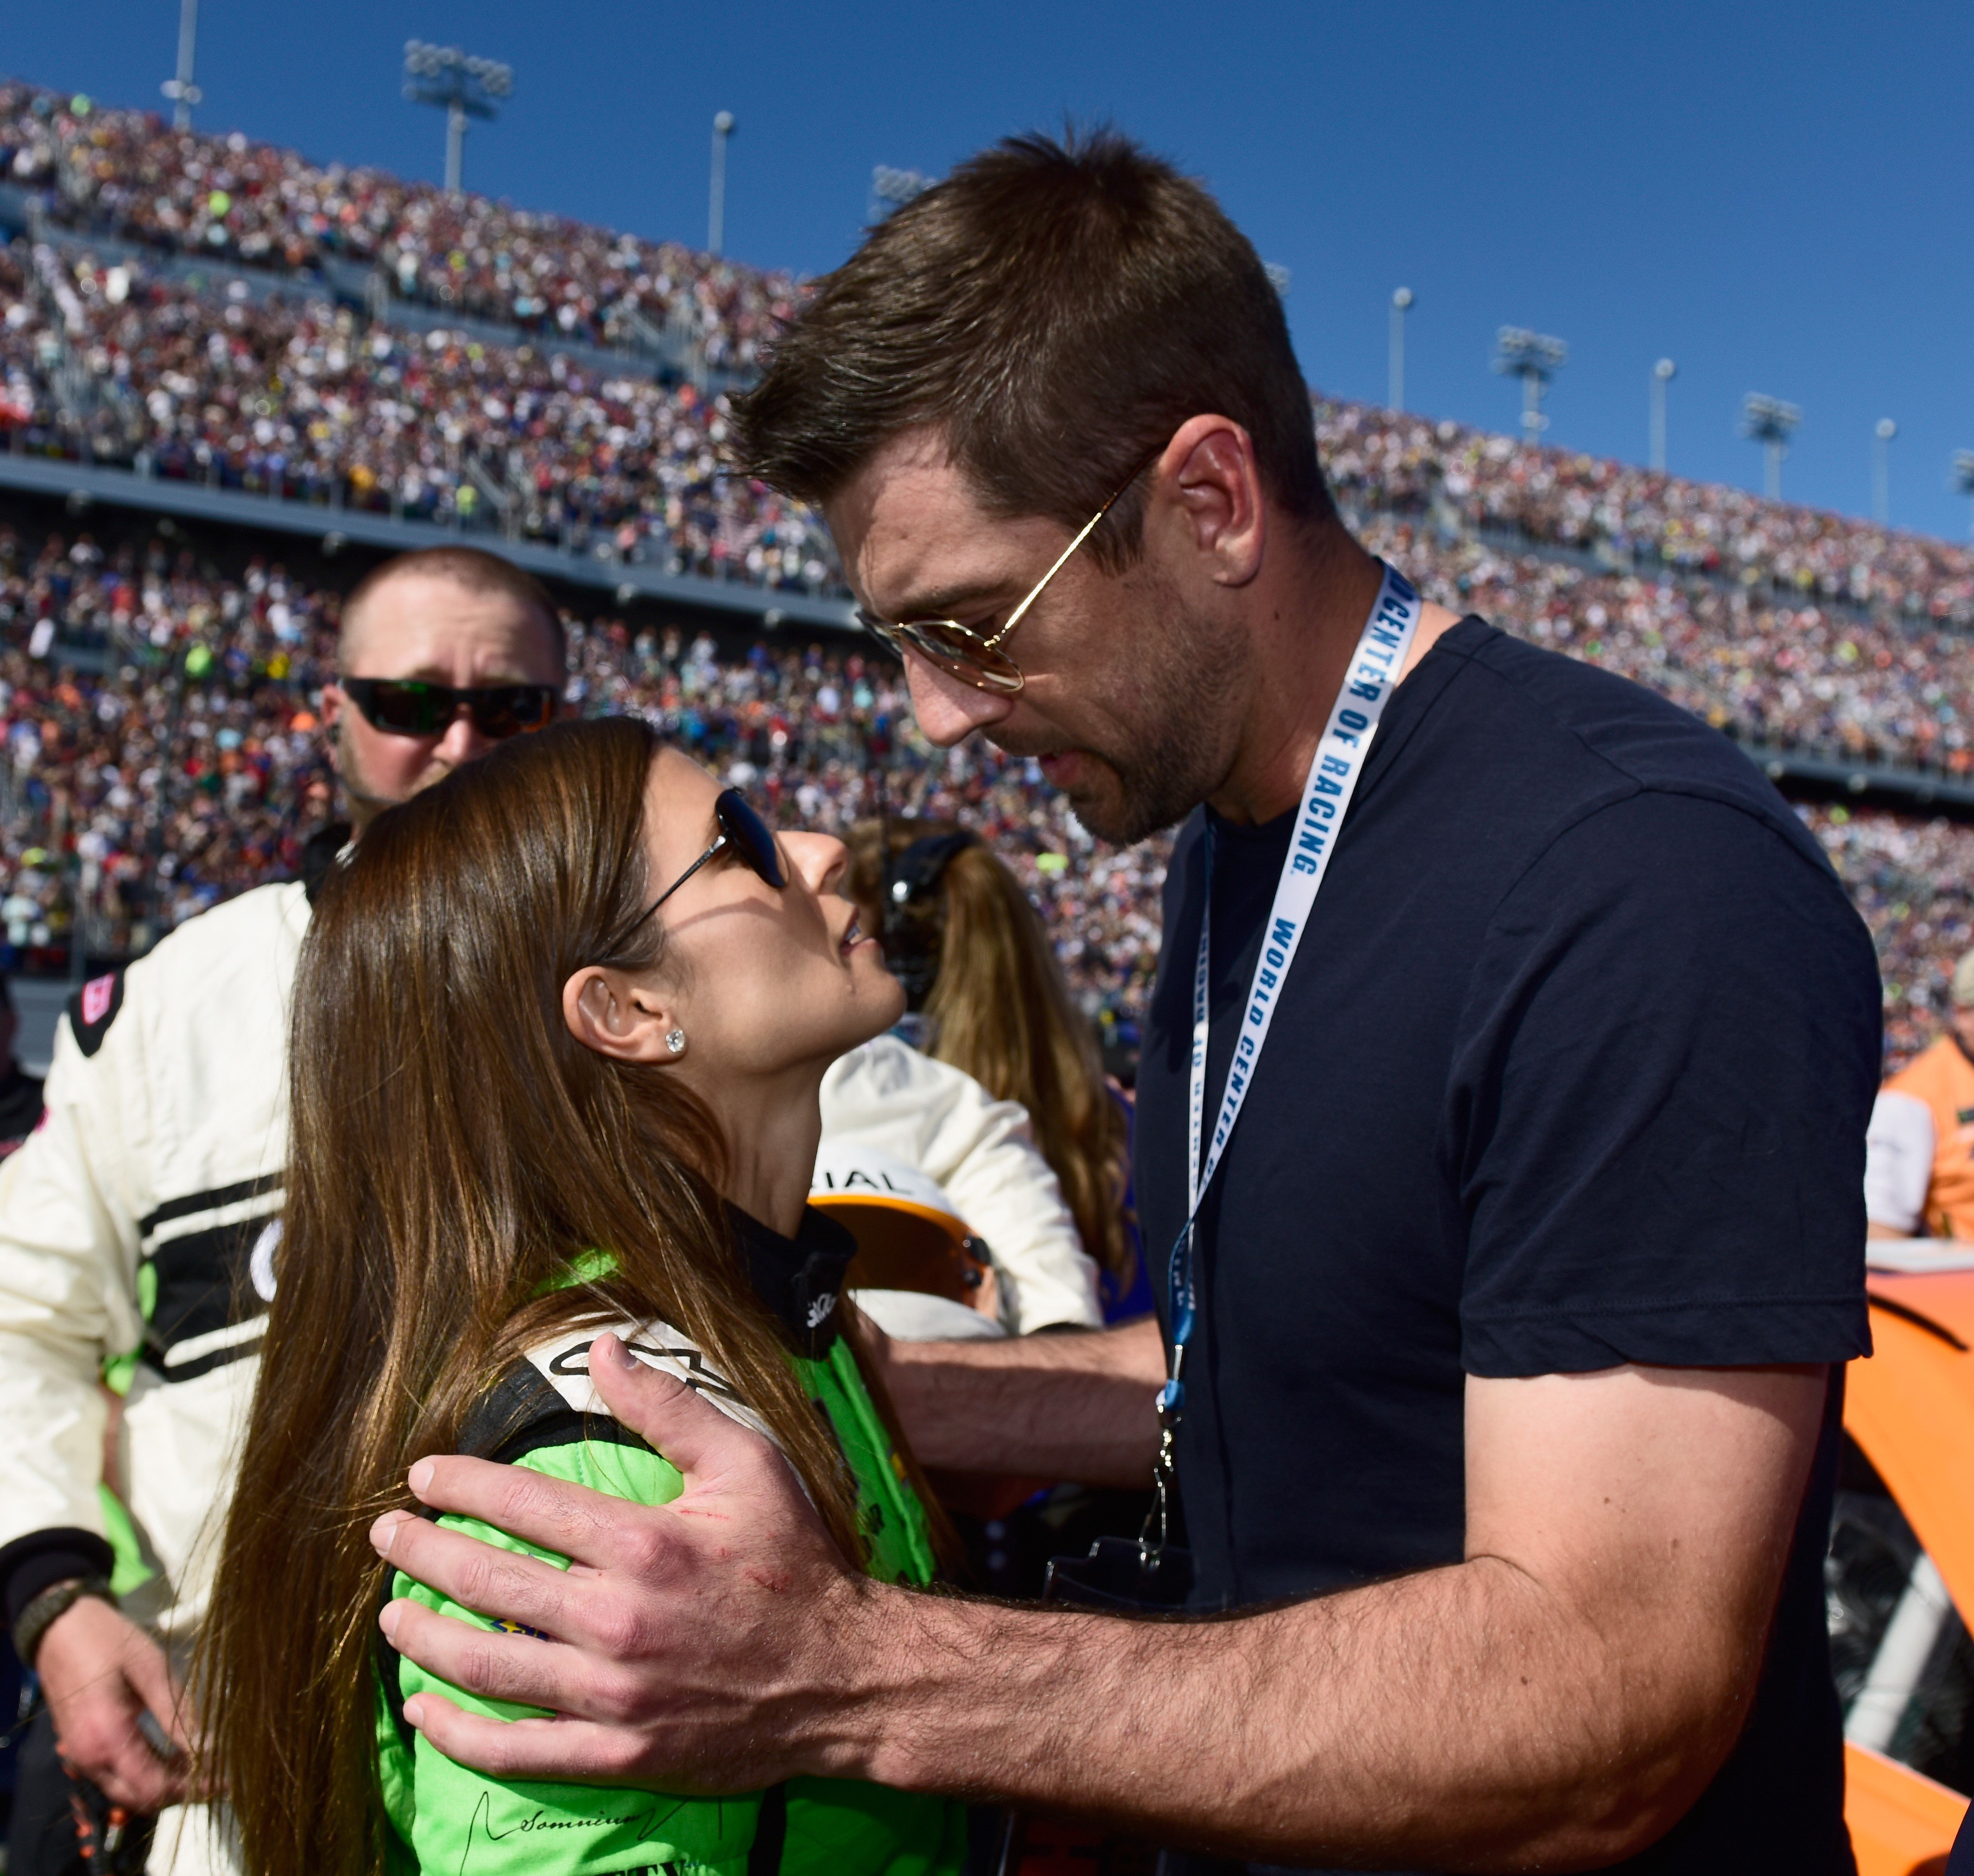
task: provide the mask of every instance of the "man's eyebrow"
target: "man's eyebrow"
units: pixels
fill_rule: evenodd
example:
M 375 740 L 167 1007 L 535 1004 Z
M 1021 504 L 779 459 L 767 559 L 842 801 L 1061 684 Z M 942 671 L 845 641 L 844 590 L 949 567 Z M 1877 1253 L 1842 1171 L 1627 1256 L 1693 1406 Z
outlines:
M 931 589 L 922 593 L 909 593 L 894 613 L 884 615 L 897 624 L 956 617 L 960 612 L 990 599 L 998 599 L 1007 590 L 1006 582 L 981 581 Z

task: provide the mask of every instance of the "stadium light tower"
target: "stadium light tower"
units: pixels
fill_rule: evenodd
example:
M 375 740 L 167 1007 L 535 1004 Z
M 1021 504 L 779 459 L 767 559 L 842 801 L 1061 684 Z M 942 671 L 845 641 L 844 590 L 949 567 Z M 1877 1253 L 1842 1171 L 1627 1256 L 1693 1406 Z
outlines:
M 1412 290 L 1402 286 L 1395 290 L 1391 297 L 1388 382 L 1388 407 L 1394 411 L 1403 411 L 1405 398 L 1405 352 L 1406 315 L 1415 300 Z
M 1952 478 L 1954 491 L 1968 498 L 1974 503 L 1974 451 L 1961 450 L 1956 452 L 1952 460 Z M 1970 533 L 1974 535 L 1974 523 L 1970 523 Z
M 707 251 L 716 257 L 723 252 L 727 143 L 736 125 L 733 113 L 723 110 L 716 113 L 713 120 Z
M 1887 417 L 1879 419 L 1874 428 L 1873 468 L 1873 519 L 1881 526 L 1889 525 L 1889 446 L 1898 431 L 1896 421 Z
M 1750 392 L 1743 398 L 1741 435 L 1762 444 L 1765 453 L 1765 493 L 1769 500 L 1782 500 L 1782 463 L 1794 430 L 1800 422 L 1802 412 L 1798 406 L 1765 395 Z
M 911 202 L 933 186 L 934 179 L 914 170 L 879 165 L 874 167 L 867 209 L 867 221 L 874 225 L 896 209 Z
M 1504 326 L 1497 332 L 1497 351 L 1493 369 L 1499 374 L 1520 378 L 1523 391 L 1522 423 L 1527 443 L 1536 444 L 1548 423 L 1541 410 L 1542 399 L 1553 376 L 1567 362 L 1568 346 L 1562 339 L 1521 328 Z
M 468 117 L 490 120 L 497 116 L 497 104 L 512 94 L 513 70 L 506 64 L 467 54 L 457 48 L 443 48 L 415 40 L 408 41 L 405 49 L 404 94 L 408 101 L 442 107 L 447 110 L 448 129 L 444 188 L 454 194 L 462 190 L 463 146 Z
M 1671 358 L 1661 357 L 1652 368 L 1650 382 L 1649 440 L 1649 464 L 1652 471 L 1661 474 L 1665 471 L 1667 449 L 1667 404 L 1668 385 L 1677 374 L 1677 365 Z
M 181 0 L 179 44 L 175 77 L 161 85 L 162 94 L 174 101 L 173 127 L 181 132 L 192 128 L 192 108 L 203 97 L 194 81 L 198 0 Z

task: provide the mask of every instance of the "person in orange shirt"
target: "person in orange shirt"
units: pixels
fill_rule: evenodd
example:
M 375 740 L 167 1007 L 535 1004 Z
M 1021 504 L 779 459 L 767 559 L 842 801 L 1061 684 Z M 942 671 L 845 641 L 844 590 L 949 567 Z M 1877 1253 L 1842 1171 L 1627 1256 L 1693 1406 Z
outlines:
M 1924 1236 L 1974 1241 L 1974 951 L 1959 959 L 1953 974 L 1947 1032 L 1886 1083 L 1876 1102 L 1868 1133 L 1865 1184 L 1869 1237 L 1879 1239 Z

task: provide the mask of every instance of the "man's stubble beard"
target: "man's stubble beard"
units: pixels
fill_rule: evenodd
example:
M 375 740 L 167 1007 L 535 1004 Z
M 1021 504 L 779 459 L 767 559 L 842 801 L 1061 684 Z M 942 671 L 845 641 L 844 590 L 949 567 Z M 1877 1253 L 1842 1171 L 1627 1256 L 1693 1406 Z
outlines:
M 1218 788 L 1231 768 L 1238 740 L 1245 639 L 1237 630 L 1185 612 L 1175 591 L 1162 582 L 1149 596 L 1145 615 L 1156 622 L 1132 654 L 1138 678 L 1130 713 L 1138 720 L 1129 749 L 1083 751 L 1101 766 L 1097 785 L 1064 791 L 1077 818 L 1092 834 L 1117 845 L 1133 845 L 1180 822 Z
M 452 766 L 431 761 L 408 790 L 398 796 L 385 793 L 376 788 L 366 772 L 352 740 L 343 733 L 346 717 L 336 725 L 333 733 L 336 772 L 343 790 L 353 830 L 360 834 L 376 816 L 449 774 Z

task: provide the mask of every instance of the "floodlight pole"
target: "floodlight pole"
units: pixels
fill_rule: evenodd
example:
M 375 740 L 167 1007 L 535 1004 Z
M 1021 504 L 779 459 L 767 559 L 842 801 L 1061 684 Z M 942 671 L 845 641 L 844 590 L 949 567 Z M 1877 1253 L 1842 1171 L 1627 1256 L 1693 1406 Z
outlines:
M 1765 454 L 1765 493 L 1768 499 L 1778 502 L 1782 500 L 1782 464 L 1792 433 L 1802 419 L 1799 407 L 1771 396 L 1751 392 L 1744 396 L 1740 434 L 1762 444 Z
M 173 127 L 181 132 L 192 128 L 192 107 L 201 101 L 202 95 L 194 81 L 198 0 L 181 0 L 179 44 L 175 77 L 161 85 L 162 94 L 174 101 Z
M 1415 300 L 1410 288 L 1400 286 L 1391 297 L 1388 381 L 1388 408 L 1397 412 L 1405 408 L 1405 356 L 1406 315 Z
M 454 100 L 448 105 L 446 158 L 444 188 L 448 194 L 460 194 L 463 185 L 463 144 L 467 127 L 467 114 L 460 103 Z
M 723 227 L 727 143 L 736 126 L 733 113 L 722 110 L 713 117 L 710 185 L 707 252 L 716 257 L 722 254 L 723 245 Z
M 1666 469 L 1667 385 L 1677 373 L 1677 366 L 1671 359 L 1661 357 L 1653 366 L 1650 379 L 1649 446 L 1649 466 L 1653 471 L 1663 474 Z
M 1889 445 L 1897 433 L 1897 421 L 1887 417 L 1880 418 L 1874 427 L 1873 463 L 1873 519 L 1881 526 L 1889 526 Z
M 1555 373 L 1568 362 L 1568 346 L 1562 339 L 1525 329 L 1505 326 L 1498 330 L 1494 369 L 1499 374 L 1520 377 L 1524 390 L 1522 423 L 1526 440 L 1531 446 L 1537 443 L 1548 422 L 1541 410 L 1542 398 Z
M 454 195 L 463 189 L 463 145 L 469 116 L 490 120 L 497 116 L 496 103 L 512 94 L 513 68 L 500 62 L 465 54 L 459 48 L 443 48 L 412 40 L 405 44 L 403 96 L 409 101 L 444 107 L 448 115 L 444 188 Z
M 1974 451 L 1961 450 L 1956 452 L 1952 459 L 1952 477 L 1954 490 L 1974 503 Z M 1974 511 L 1971 511 L 1970 534 L 1974 536 Z

